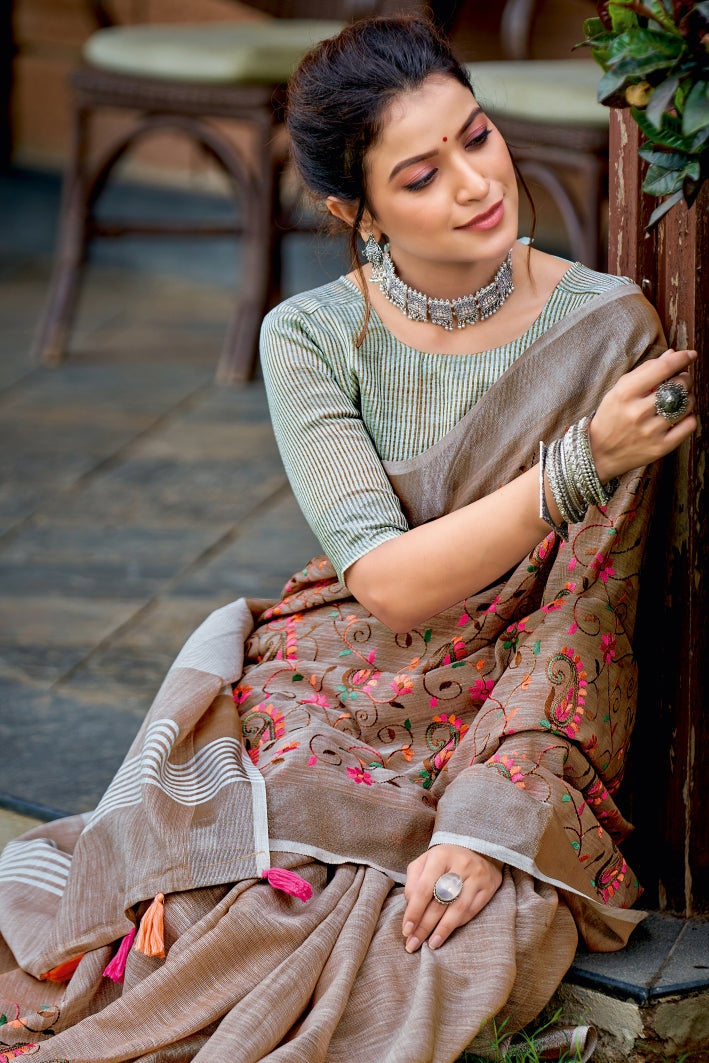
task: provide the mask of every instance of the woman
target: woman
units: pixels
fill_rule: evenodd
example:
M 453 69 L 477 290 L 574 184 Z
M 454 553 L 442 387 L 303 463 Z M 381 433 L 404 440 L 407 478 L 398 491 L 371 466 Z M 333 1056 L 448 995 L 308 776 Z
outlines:
M 292 578 L 279 603 L 237 602 L 210 617 L 182 650 L 122 768 L 94 813 L 42 827 L 9 846 L 1 865 L 6 1043 L 41 1060 L 376 1061 L 452 1063 L 470 1043 L 488 1052 L 497 1028 L 511 1034 L 538 1016 L 573 958 L 579 933 L 592 949 L 620 948 L 641 915 L 628 911 L 640 888 L 616 846 L 630 828 L 614 804 L 633 720 L 635 681 L 631 641 L 652 480 L 648 467 L 694 431 L 689 351 L 665 351 L 656 316 L 635 287 L 517 243 L 517 185 L 508 149 L 444 42 L 420 19 L 360 22 L 306 56 L 291 84 L 289 118 L 295 161 L 308 186 L 365 246 L 370 265 L 277 307 L 263 325 L 263 364 L 277 435 L 294 488 L 327 553 Z

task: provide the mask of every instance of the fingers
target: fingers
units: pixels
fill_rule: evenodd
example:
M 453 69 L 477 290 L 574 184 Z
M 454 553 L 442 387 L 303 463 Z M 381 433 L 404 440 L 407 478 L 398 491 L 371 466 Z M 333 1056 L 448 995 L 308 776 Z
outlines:
M 433 950 L 440 946 L 457 927 L 464 925 L 477 915 L 493 896 L 502 881 L 501 864 L 459 846 L 435 846 L 409 865 L 405 890 L 407 904 L 402 927 L 407 952 L 414 952 L 425 940 Z M 446 871 L 452 871 L 463 880 L 463 887 L 459 896 L 449 904 L 440 903 L 433 898 L 434 885 Z
M 685 372 L 697 358 L 697 352 L 693 350 L 679 350 L 669 349 L 657 358 L 648 360 L 627 374 L 627 378 L 636 377 L 638 383 L 645 387 L 645 395 L 655 390 L 657 386 L 670 378 L 683 374 L 683 382 L 687 387 L 692 378 Z

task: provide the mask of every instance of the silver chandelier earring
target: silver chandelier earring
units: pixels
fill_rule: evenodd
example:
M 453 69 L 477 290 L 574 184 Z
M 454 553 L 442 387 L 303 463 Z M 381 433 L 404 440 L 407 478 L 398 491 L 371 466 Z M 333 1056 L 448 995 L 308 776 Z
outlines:
M 372 281 L 379 283 L 383 278 L 383 274 L 382 270 L 384 262 L 384 254 L 381 246 L 374 236 L 373 232 L 371 231 L 365 243 L 364 252 L 365 256 L 372 267 Z

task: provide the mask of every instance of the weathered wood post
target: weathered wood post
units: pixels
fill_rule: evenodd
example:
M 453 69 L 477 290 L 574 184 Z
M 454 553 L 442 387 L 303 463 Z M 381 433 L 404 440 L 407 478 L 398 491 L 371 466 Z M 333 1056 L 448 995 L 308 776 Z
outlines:
M 627 110 L 611 109 L 609 271 L 633 277 L 657 308 L 671 348 L 696 348 L 700 355 L 694 370 L 700 425 L 698 432 L 666 466 L 657 509 L 660 542 L 656 531 L 645 580 L 661 586 L 652 615 L 641 617 L 638 645 L 641 679 L 636 753 L 630 782 L 633 815 L 638 825 L 637 855 L 644 866 L 639 868 L 648 888 L 648 903 L 688 916 L 709 912 L 709 493 L 707 462 L 709 421 L 709 182 L 691 210 L 682 202 L 665 216 L 656 232 L 647 238 L 644 228 L 657 200 L 641 192 L 644 165 L 638 156 L 640 132 Z

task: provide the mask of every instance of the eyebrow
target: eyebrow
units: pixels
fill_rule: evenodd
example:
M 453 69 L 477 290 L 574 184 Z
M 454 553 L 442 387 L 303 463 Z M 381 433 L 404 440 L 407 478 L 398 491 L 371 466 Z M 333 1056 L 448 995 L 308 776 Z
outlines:
M 438 148 L 431 151 L 403 160 L 395 165 L 389 176 L 390 181 L 402 170 L 411 165 L 433 157 L 438 154 Z M 458 137 L 462 136 L 478 116 L 483 113 L 482 107 L 476 107 L 470 114 L 457 134 Z

